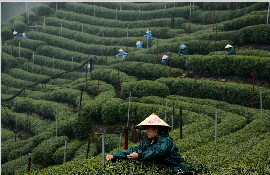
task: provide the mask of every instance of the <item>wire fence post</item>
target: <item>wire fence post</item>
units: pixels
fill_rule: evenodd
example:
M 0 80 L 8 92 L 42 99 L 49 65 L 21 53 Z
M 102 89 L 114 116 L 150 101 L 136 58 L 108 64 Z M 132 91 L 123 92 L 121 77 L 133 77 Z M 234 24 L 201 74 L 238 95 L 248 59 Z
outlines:
M 43 27 L 45 28 L 46 27 L 46 23 L 45 16 L 44 17 L 44 22 Z
M 19 44 L 19 59 L 21 57 L 20 50 L 20 41 Z
M 33 61 L 32 68 L 32 74 L 34 72 L 33 69 L 34 62 L 35 56 L 33 51 L 32 60 Z
M 170 53 L 170 66 L 169 73 L 169 77 L 171 77 L 171 73 L 172 61 L 172 53 Z
M 102 163 L 104 167 L 105 164 L 105 131 L 102 135 Z
M 107 46 L 106 48 L 106 53 L 105 51 L 106 57 L 106 67 L 108 65 L 107 52 Z
M 159 50 L 158 41 L 157 39 L 157 51 L 156 64 L 158 64 L 159 58 L 158 60 L 159 56 L 158 58 L 159 54 Z
M 63 165 L 65 163 L 66 159 L 67 145 L 67 140 L 65 140 L 64 153 Z
M 54 63 L 54 55 L 53 58 L 53 76 L 55 73 L 54 66 L 55 68 Z
M 83 40 L 83 24 L 82 26 L 82 42 Z
M 57 118 L 58 114 L 58 105 L 56 105 L 56 112 L 55 116 L 56 124 L 56 138 L 58 135 L 58 129 L 57 131 L 58 123 L 58 116 Z
M 183 124 L 182 113 L 182 106 L 180 106 L 180 114 L 179 112 L 180 118 L 180 139 L 184 138 L 183 137 L 183 133 L 182 128 Z
M 254 92 L 255 86 L 255 81 L 256 71 L 254 68 L 253 75 L 253 80 L 252 93 L 251 104 L 251 108 L 253 108 Z
M 116 9 L 116 21 L 117 19 L 117 7 Z
M 216 108 L 215 115 L 215 144 L 217 144 L 217 110 Z
M 96 16 L 95 13 L 95 8 L 96 8 L 94 3 L 94 18 Z
M 86 76 L 85 89 L 86 94 L 87 93 L 88 85 L 88 70 L 86 65 Z
M 118 68 L 117 79 L 117 99 L 119 96 L 119 70 Z

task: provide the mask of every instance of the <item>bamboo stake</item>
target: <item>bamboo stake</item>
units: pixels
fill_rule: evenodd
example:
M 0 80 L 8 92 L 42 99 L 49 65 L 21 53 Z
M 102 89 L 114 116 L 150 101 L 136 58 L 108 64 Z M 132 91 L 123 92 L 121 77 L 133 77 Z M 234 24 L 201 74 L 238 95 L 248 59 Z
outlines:
M 260 111 L 261 119 L 263 116 L 262 103 L 262 91 L 260 89 Z
M 63 165 L 65 163 L 66 159 L 67 145 L 67 140 L 65 140 L 64 153 Z
M 98 76 L 98 90 L 97 95 L 99 95 L 99 91 L 100 83 L 100 78 Z
M 215 119 L 215 145 L 217 142 L 217 110 L 216 108 Z
M 32 171 L 31 170 L 31 153 L 29 153 L 28 156 L 28 172 Z
M 172 61 L 172 53 L 170 53 L 170 66 L 169 73 L 169 77 L 171 77 L 171 73 Z
M 127 125 L 127 129 L 129 127 L 129 123 L 130 111 L 130 104 L 131 92 L 129 93 L 129 97 L 128 110 L 128 114 Z
M 102 135 L 102 163 L 104 167 L 105 164 L 105 131 Z
M 158 64 L 158 58 L 159 52 L 158 39 L 157 42 L 157 51 L 156 64 Z
M 119 70 L 118 68 L 117 81 L 117 99 L 119 96 Z

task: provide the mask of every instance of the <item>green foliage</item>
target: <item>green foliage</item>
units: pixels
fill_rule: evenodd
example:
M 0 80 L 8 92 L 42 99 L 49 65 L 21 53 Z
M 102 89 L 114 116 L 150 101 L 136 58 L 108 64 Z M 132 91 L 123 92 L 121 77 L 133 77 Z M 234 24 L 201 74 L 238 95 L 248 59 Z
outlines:
M 13 26 L 14 30 L 18 32 L 19 33 L 21 33 L 25 32 L 26 28 L 27 28 L 27 26 L 24 21 L 24 17 L 22 16 L 18 16 L 14 17 L 11 21 L 13 24 Z
M 117 11 L 118 11 L 117 15 L 117 19 L 125 21 L 129 21 L 146 20 L 144 19 L 151 20 L 163 18 L 170 18 L 173 13 L 175 18 L 176 17 L 181 17 L 188 18 L 189 6 L 184 6 L 186 7 L 177 7 L 171 8 L 165 9 L 167 8 L 161 9 L 156 9 L 152 11 L 138 11 L 137 8 L 135 12 L 135 10 L 121 10 L 120 12 L 118 7 Z M 89 5 L 84 4 L 86 3 L 67 3 L 65 7 L 65 10 L 71 11 L 76 13 L 89 15 L 94 16 L 94 10 L 95 12 L 95 16 L 100 18 L 111 19 L 115 19 L 116 17 L 116 10 L 114 9 L 109 9 L 104 7 Z
M 34 82 L 38 82 L 49 78 L 48 76 L 35 74 L 22 70 L 23 69 L 13 68 L 15 69 L 10 69 L 9 71 L 9 75 L 10 75 L 15 78 L 22 80 L 25 80 Z
M 118 147 L 119 146 L 119 142 L 120 138 L 119 135 L 115 134 L 104 134 L 104 139 L 105 145 L 104 143 L 105 152 L 109 152 Z M 99 136 L 97 140 L 97 148 L 98 152 L 102 152 L 102 136 Z
M 2 73 L 1 76 L 1 81 L 3 85 L 9 86 L 17 88 L 22 88 L 26 86 L 32 85 L 34 83 L 29 81 L 16 79 L 9 75 L 4 73 Z
M 13 38 L 12 31 L 10 27 L 6 26 L 5 27 L 1 27 L 1 35 L 2 41 L 5 41 Z
M 85 159 L 87 155 L 88 143 L 86 143 L 80 147 L 76 152 L 75 155 L 74 160 L 78 160 Z M 96 154 L 97 156 L 97 148 L 96 144 L 95 144 L 91 142 L 90 141 L 89 150 L 88 157 L 90 158 L 95 156 Z
M 96 121 L 100 120 L 99 109 L 99 105 L 94 101 L 89 101 L 91 102 L 87 102 L 83 107 L 81 113 L 82 114 L 77 117 L 77 119 L 75 133 L 76 137 L 80 138 L 84 138 L 88 137 L 90 132 L 93 127 L 94 121 Z
M 159 64 L 154 64 L 139 62 L 133 62 L 127 61 L 129 62 L 120 63 L 111 65 L 110 67 L 115 69 L 119 69 L 119 70 L 128 74 L 131 75 L 138 77 L 140 79 L 154 79 L 162 77 L 169 77 L 170 73 L 170 67 Z M 177 77 L 183 73 L 184 72 L 180 69 L 172 68 L 171 71 L 171 76 L 173 77 Z
M 41 40 L 46 42 L 49 46 L 50 45 L 58 47 L 72 51 L 80 52 L 86 54 L 93 54 L 101 56 L 104 55 L 106 48 L 107 48 L 108 53 L 107 51 L 108 56 L 111 56 L 116 55 L 119 48 L 125 48 L 125 46 L 117 46 L 119 47 L 111 46 L 98 45 L 90 44 L 86 45 L 86 44 L 62 37 L 39 32 L 29 32 L 29 38 L 37 40 Z M 129 48 L 129 52 L 130 52 L 136 48 Z
M 270 57 L 270 52 L 261 50 L 254 49 L 252 50 L 237 50 L 237 55 L 251 56 L 264 57 Z M 218 51 L 216 52 L 211 52 L 207 55 L 224 55 L 224 51 Z
M 252 94 L 252 85 L 239 84 L 235 83 L 226 82 L 226 83 L 207 80 L 198 80 L 196 83 L 196 91 L 194 87 L 195 85 L 193 79 L 168 78 L 161 78 L 155 81 L 163 83 L 169 87 L 170 94 L 176 94 L 189 97 L 192 97 L 195 92 L 197 98 L 205 98 L 224 101 L 234 104 L 238 104 L 246 106 L 250 106 L 250 101 Z M 269 89 L 255 86 L 254 97 L 254 107 L 259 107 L 260 89 L 263 93 L 263 108 L 269 108 L 268 104 L 270 99 L 269 95 Z
M 43 163 L 44 157 L 46 157 L 46 166 L 54 164 L 54 159 L 53 154 L 54 156 L 55 151 L 57 151 L 57 149 L 65 144 L 65 140 L 68 140 L 68 137 L 64 137 L 60 136 L 62 137 L 53 137 L 44 141 L 36 147 L 33 151 L 32 155 L 33 161 L 37 164 L 38 164 L 42 165 Z
M 1 128 L 1 141 L 3 145 L 3 142 L 7 141 L 7 140 L 15 138 L 14 137 L 14 132 L 10 130 L 4 128 Z M 2 113 L 1 116 L 3 116 Z M 3 127 L 3 125 L 1 126 Z M 1 118 L 2 120 L 2 117 Z
M 126 82 L 122 84 L 121 89 L 121 93 L 124 98 L 128 97 L 130 92 L 131 92 L 131 95 L 136 97 L 151 96 L 157 96 L 164 97 L 170 94 L 168 86 L 164 84 L 157 81 L 141 80 L 142 81 L 130 82 Z
M 97 36 L 102 37 L 115 37 L 122 38 L 126 37 L 127 33 L 127 29 L 122 27 L 114 28 L 109 27 L 111 26 L 102 26 L 102 29 L 100 26 L 92 25 L 84 23 L 84 21 L 78 22 L 80 21 L 72 21 L 64 19 L 61 19 L 53 17 L 49 17 L 47 18 L 46 19 L 46 25 L 48 25 L 49 30 L 47 30 L 47 26 L 41 28 L 45 33 L 49 32 L 52 34 L 56 35 L 60 35 L 61 33 L 61 32 L 58 28 L 58 31 L 54 30 L 52 32 L 52 28 L 49 26 L 59 27 L 57 28 L 61 27 L 61 21 L 62 23 L 62 30 L 69 29 L 73 31 L 74 32 L 69 38 L 73 36 L 75 37 L 75 33 L 77 33 L 76 38 L 78 38 L 78 41 L 87 41 L 88 39 L 89 43 L 91 39 L 90 36 L 95 35 L 95 39 Z M 165 36 L 168 38 L 177 36 L 178 35 L 183 33 L 183 29 L 172 29 L 166 26 L 164 27 L 151 27 L 152 32 L 156 38 L 165 38 Z M 134 28 L 128 29 L 128 35 L 130 40 L 130 37 L 135 37 L 139 40 L 145 40 L 144 33 L 145 35 L 146 28 L 141 28 L 143 26 L 139 26 L 140 28 Z M 93 41 L 99 43 L 104 43 L 105 39 L 107 40 L 105 41 L 115 42 L 119 43 L 119 39 L 117 40 L 108 38 L 104 38 L 104 41 L 95 41 L 97 40 Z M 182 18 L 176 18 L 175 21 L 175 25 L 180 27 L 183 22 Z M 88 35 L 87 39 L 83 39 L 79 39 L 82 38 L 82 29 L 83 31 L 83 38 Z M 133 45 L 133 47 L 135 43 L 129 41 L 128 45 Z M 123 38 L 120 43 L 126 42 Z M 62 32 L 62 35 L 66 35 L 68 34 Z M 126 43 L 122 44 L 120 45 L 126 45 Z M 138 36 L 140 36 L 140 39 L 138 39 Z
M 18 47 L 7 45 L 8 46 L 3 46 L 2 49 L 3 52 L 10 53 L 10 55 L 14 56 L 15 57 L 19 57 L 20 54 L 20 57 L 31 59 L 33 54 L 33 51 L 29 49 L 20 47 L 20 50 L 19 47 Z M 12 52 L 13 50 L 13 54 Z
M 114 124 L 118 122 L 119 122 L 119 106 L 121 105 L 122 101 L 122 99 L 116 98 L 112 98 L 108 100 L 102 105 L 101 116 L 102 114 L 102 121 L 105 123 L 110 124 Z
M 66 162 L 71 161 L 74 157 L 77 150 L 81 147 L 84 142 L 82 141 L 77 140 L 73 140 L 69 142 L 67 142 L 67 147 L 65 160 Z M 58 148 L 56 152 L 53 154 L 53 158 L 54 164 L 62 164 L 64 159 L 64 156 L 65 146 L 61 146 L 63 147 Z
M 21 65 L 23 64 L 25 60 L 22 58 L 16 58 L 4 52 L 2 52 L 1 55 L 1 71 L 4 72 L 8 72 L 9 69 L 13 68 L 22 67 Z
M 39 4 L 35 6 L 32 10 L 38 15 L 40 16 L 49 15 L 53 12 L 52 8 L 48 7 L 50 6 L 44 3 L 43 4 Z
M 106 69 L 100 69 L 95 70 L 90 74 L 90 78 L 93 80 L 95 80 L 99 79 L 105 82 L 113 85 L 117 85 L 117 81 L 118 71 L 116 69 L 112 69 L 108 68 Z M 119 83 L 122 84 L 124 82 L 131 82 L 136 80 L 136 78 L 134 77 L 128 76 L 128 75 L 124 73 L 119 71 Z
M 46 43 L 44 41 L 36 40 L 29 39 L 19 38 L 20 37 L 16 38 L 13 40 L 14 46 L 19 47 L 19 43 L 20 43 L 20 47 L 29 49 L 33 51 L 35 51 L 39 46 L 46 45 Z
M 252 77 L 254 68 L 256 71 L 256 76 L 259 78 L 268 79 L 269 77 L 270 63 L 269 58 L 265 57 L 250 56 L 246 56 L 238 55 L 237 51 L 237 55 L 223 56 L 225 55 L 214 55 L 208 56 L 196 55 L 192 55 L 181 57 L 176 56 L 172 59 L 172 63 L 173 67 L 178 67 L 190 71 L 195 72 L 196 67 L 197 65 L 197 70 L 199 74 L 208 74 L 229 75 L 244 76 L 248 77 Z

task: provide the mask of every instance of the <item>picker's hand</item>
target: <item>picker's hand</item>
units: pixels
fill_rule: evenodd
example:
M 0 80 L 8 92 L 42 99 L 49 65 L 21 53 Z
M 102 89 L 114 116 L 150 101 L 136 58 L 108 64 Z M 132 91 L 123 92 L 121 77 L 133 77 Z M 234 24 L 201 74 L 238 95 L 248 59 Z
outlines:
M 112 159 L 113 159 L 113 155 L 107 155 L 106 157 L 106 161 L 108 161 Z
M 137 159 L 138 157 L 138 153 L 134 152 L 132 154 L 128 155 L 127 156 L 128 159 Z

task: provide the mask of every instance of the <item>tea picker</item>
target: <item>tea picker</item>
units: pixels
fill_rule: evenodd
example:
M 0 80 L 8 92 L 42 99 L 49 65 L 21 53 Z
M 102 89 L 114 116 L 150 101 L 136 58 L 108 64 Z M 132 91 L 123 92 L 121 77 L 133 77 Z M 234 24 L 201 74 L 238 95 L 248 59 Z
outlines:
M 28 39 L 26 38 L 28 38 L 25 33 L 23 33 L 22 38 Z
M 148 29 L 146 32 L 146 36 L 145 34 L 144 37 L 151 38 L 152 36 L 151 30 Z
M 120 159 L 124 159 L 128 160 L 128 159 L 140 161 L 149 161 L 154 163 L 163 164 L 167 165 L 172 170 L 174 174 L 194 174 L 193 172 L 189 171 L 185 163 L 183 162 L 181 157 L 177 148 L 170 137 L 168 132 L 171 127 L 165 122 L 156 115 L 157 114 L 152 113 L 152 114 L 139 124 L 135 127 L 139 129 L 144 130 L 148 138 L 147 140 L 143 140 L 137 145 L 126 150 L 120 150 L 115 152 L 111 155 L 106 155 L 106 160 L 114 162 Z
M 121 48 L 118 50 L 120 52 L 115 56 L 117 57 L 118 56 L 122 56 L 120 57 L 125 58 L 127 53 Z
M 138 41 L 136 42 L 137 48 L 142 48 L 143 46 L 143 41 Z
M 163 55 L 161 63 L 162 64 L 166 66 L 168 66 L 169 65 L 170 59 L 168 55 Z
M 223 55 L 236 55 L 236 51 L 235 53 L 233 46 L 229 44 L 228 43 L 225 47 L 225 49 L 227 49 L 226 53 Z
M 187 47 L 187 46 L 182 43 L 179 47 L 178 55 L 181 56 L 185 55 L 189 55 L 189 53 Z

